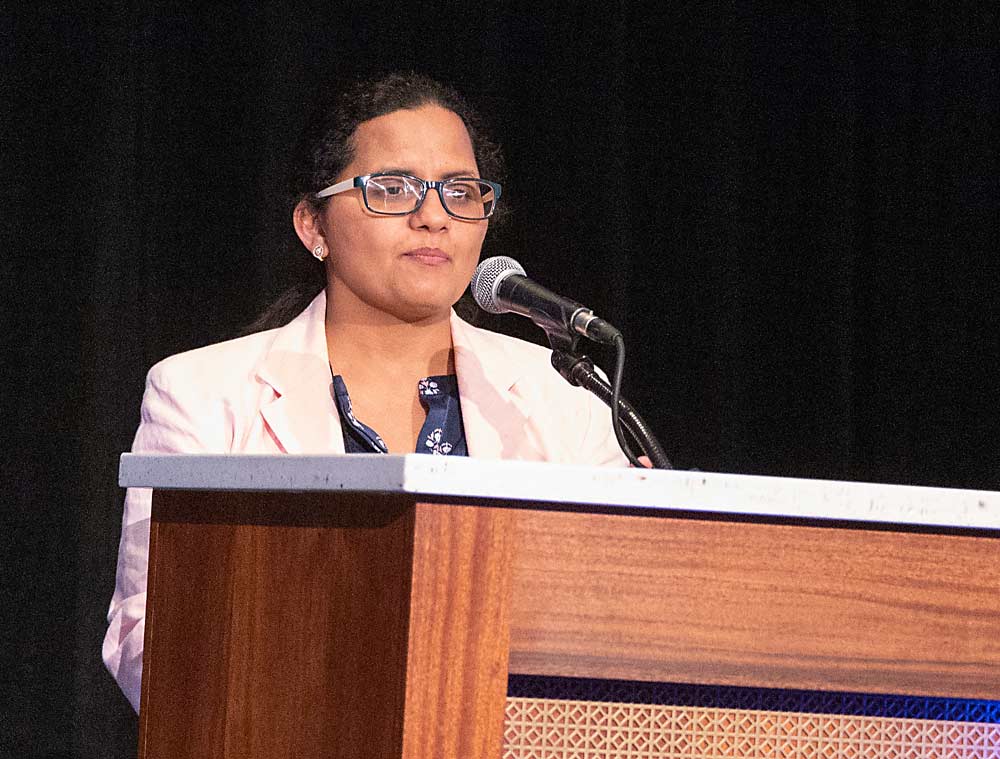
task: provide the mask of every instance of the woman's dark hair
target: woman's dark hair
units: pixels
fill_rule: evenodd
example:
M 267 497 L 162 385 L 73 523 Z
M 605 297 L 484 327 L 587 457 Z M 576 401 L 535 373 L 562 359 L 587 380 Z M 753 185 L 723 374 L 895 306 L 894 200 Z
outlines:
M 313 111 L 292 155 L 287 187 L 291 211 L 304 200 L 316 214 L 321 212 L 329 200 L 316 198 L 315 193 L 333 183 L 354 156 L 353 136 L 361 123 L 403 109 L 415 109 L 425 105 L 437 105 L 453 112 L 462 119 L 468 131 L 481 176 L 502 183 L 504 179 L 504 162 L 500 147 L 490 137 L 481 117 L 455 89 L 422 74 L 407 72 L 389 74 L 373 80 L 359 80 L 330 98 L 320 101 Z M 302 269 L 302 275 L 294 285 L 283 293 L 245 330 L 244 334 L 281 326 L 296 316 L 326 285 L 324 266 L 296 243 L 296 254 L 301 256 L 295 269 Z M 504 206 L 499 204 L 490 224 L 494 228 L 503 220 Z

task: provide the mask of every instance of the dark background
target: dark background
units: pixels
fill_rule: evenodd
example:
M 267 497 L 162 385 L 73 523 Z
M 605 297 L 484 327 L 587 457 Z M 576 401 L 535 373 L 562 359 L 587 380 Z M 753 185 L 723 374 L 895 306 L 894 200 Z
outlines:
M 210 6 L 196 12 L 154 2 L 92 6 L 91 11 L 44 3 L 29 12 L 0 7 L 0 138 L 2 142 L 3 361 L 4 491 L 0 528 L 0 755 L 15 757 L 120 757 L 134 754 L 137 721 L 99 660 L 104 617 L 113 586 L 122 494 L 116 485 L 116 457 L 131 444 L 146 369 L 165 355 L 229 337 L 252 320 L 282 286 L 291 259 L 289 214 L 281 195 L 284 162 L 311 96 L 356 75 L 409 66 L 451 82 L 482 105 L 506 149 L 511 167 L 503 198 L 514 208 L 510 226 L 483 253 L 513 255 L 538 280 L 588 305 L 623 329 L 630 348 L 625 390 L 680 466 L 707 470 L 1000 489 L 996 387 L 1000 378 L 996 263 L 1000 222 L 1000 61 L 995 4 L 967 12 L 961 3 L 888 12 L 861 3 L 810 10 L 722 2 L 669 3 L 632 1 L 615 3 L 382 4 L 332 2 Z M 532 324 L 510 317 L 499 328 L 541 341 Z

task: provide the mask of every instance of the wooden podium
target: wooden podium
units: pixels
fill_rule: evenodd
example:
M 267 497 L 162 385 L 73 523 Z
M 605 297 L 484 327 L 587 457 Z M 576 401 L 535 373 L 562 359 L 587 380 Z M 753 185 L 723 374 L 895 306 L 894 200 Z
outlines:
M 423 456 L 126 456 L 121 460 L 121 485 L 154 487 L 140 730 L 140 758 L 311 757 L 499 757 L 508 673 L 1000 699 L 1000 493 L 695 473 L 599 469 Z

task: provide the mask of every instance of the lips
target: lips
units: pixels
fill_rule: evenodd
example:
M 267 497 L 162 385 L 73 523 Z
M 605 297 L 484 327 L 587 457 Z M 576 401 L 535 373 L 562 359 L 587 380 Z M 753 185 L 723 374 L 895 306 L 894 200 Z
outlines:
M 422 264 L 434 266 L 444 264 L 449 262 L 451 258 L 446 252 L 438 248 L 426 247 L 423 247 L 404 252 L 403 257 Z

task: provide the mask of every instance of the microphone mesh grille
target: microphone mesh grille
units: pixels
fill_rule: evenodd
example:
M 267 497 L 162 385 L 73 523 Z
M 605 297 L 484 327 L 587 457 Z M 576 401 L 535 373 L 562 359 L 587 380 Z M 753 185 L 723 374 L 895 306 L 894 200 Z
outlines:
M 477 268 L 471 282 L 471 291 L 476 302 L 484 311 L 497 314 L 507 311 L 498 303 L 496 295 L 499 284 L 507 277 L 513 274 L 525 276 L 525 269 L 515 260 L 506 256 L 496 256 L 483 260 Z

